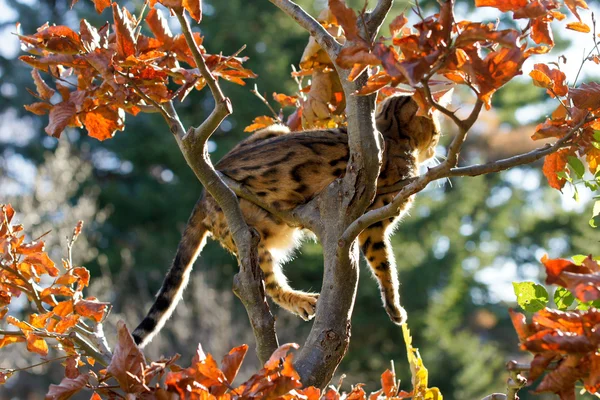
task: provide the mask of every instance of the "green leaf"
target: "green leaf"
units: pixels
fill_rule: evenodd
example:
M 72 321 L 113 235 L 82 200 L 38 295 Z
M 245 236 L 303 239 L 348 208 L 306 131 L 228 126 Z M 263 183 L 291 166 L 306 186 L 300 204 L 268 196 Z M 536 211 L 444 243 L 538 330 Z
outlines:
M 600 130 L 595 130 L 593 134 L 594 139 L 598 142 L 600 142 Z
M 590 226 L 594 228 L 598 227 L 597 226 L 595 221 L 596 219 L 600 214 L 600 200 L 596 200 L 598 201 L 595 201 L 592 212 L 592 216 L 589 222 Z
M 596 308 L 600 308 L 600 299 L 599 299 L 592 301 L 586 302 L 582 302 L 577 299 L 576 300 L 578 304 L 576 308 L 576 309 L 581 310 L 587 310 L 592 307 Z
M 589 189 L 593 191 L 596 191 L 598 188 L 598 184 L 593 181 L 584 181 L 584 185 Z
M 544 308 L 548 302 L 549 298 L 547 291 L 543 286 L 530 282 L 513 282 L 513 286 L 515 294 L 517 297 L 517 301 L 520 307 L 529 312 L 535 312 Z
M 565 310 L 573 303 L 575 299 L 572 293 L 566 289 L 558 286 L 554 294 L 554 302 L 559 310 Z
M 600 149 L 600 142 L 596 142 L 592 141 L 592 144 L 595 148 Z
M 571 156 L 567 157 L 569 167 L 575 172 L 578 178 L 582 178 L 585 172 L 585 168 L 581 160 L 580 161 L 577 157 Z
M 583 255 L 575 255 L 571 257 L 574 263 L 579 266 L 580 265 L 582 265 L 583 261 L 589 256 Z

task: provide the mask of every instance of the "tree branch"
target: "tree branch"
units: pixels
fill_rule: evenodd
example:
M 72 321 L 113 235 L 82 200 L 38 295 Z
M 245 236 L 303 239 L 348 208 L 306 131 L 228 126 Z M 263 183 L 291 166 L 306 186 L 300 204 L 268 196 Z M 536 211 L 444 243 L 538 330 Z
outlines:
M 378 0 L 377 4 L 373 10 L 367 15 L 367 19 L 366 24 L 371 38 L 372 37 L 377 34 L 393 4 L 394 0 Z
M 328 31 L 316 20 L 301 7 L 292 1 L 290 0 L 268 0 L 297 22 L 302 27 L 310 33 L 321 47 L 328 55 L 331 60 L 335 60 L 342 47 Z
M 191 50 L 193 58 L 215 101 L 215 106 L 208 118 L 197 127 L 185 131 L 171 101 L 165 104 L 167 120 L 187 163 L 200 181 L 222 209 L 236 247 L 240 271 L 235 278 L 234 291 L 241 299 L 248 313 L 257 343 L 257 353 L 261 362 L 265 362 L 279 345 L 275 331 L 275 321 L 266 302 L 260 267 L 258 263 L 257 248 L 258 234 L 246 224 L 239 206 L 238 198 L 232 190 L 226 185 L 213 168 L 206 145 L 208 140 L 221 123 L 232 111 L 231 102 L 223 93 L 217 81 L 208 68 L 198 46 L 193 37 L 189 23 L 182 11 L 175 13 L 179 21 L 187 44 Z

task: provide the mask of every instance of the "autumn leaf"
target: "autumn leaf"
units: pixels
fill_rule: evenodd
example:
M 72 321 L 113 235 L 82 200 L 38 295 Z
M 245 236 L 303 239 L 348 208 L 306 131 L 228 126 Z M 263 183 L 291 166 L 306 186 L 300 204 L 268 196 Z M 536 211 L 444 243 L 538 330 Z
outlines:
M 41 77 L 37 69 L 33 69 L 31 73 L 35 83 L 37 92 L 42 100 L 48 100 L 55 94 L 55 90 L 49 87 Z
M 350 8 L 345 4 L 344 0 L 329 0 L 329 8 L 337 20 L 344 30 L 344 33 L 347 39 L 351 41 L 357 41 L 355 40 L 363 41 L 359 34 L 357 23 L 357 17 L 355 11 Z
M 408 18 L 403 14 L 405 13 L 401 13 L 401 14 L 395 17 L 389 25 L 390 33 L 391 31 L 392 36 L 396 36 L 408 22 Z
M 117 344 L 114 349 L 111 362 L 107 368 L 107 373 L 111 374 L 119 383 L 126 392 L 135 393 L 136 387 L 140 385 L 144 365 L 146 365 L 145 358 L 143 354 L 136 345 L 124 322 L 120 320 L 117 324 Z M 135 377 L 141 378 L 137 381 Z
M 584 83 L 580 87 L 571 89 L 569 96 L 572 100 L 576 108 L 593 111 L 600 109 L 600 83 L 594 82 Z
M 74 306 L 74 311 L 79 315 L 93 319 L 96 323 L 101 322 L 105 314 L 108 309 L 108 303 L 102 303 L 95 301 L 82 299 L 76 302 Z
M 89 376 L 83 374 L 74 379 L 68 378 L 64 378 L 59 385 L 51 384 L 48 392 L 45 397 L 45 400 L 66 400 L 83 389 L 89 380 Z
M 273 117 L 261 116 L 254 119 L 252 124 L 248 126 L 244 129 L 244 132 L 252 132 L 272 125 L 278 122 Z
M 558 177 L 557 173 L 565 170 L 567 163 L 567 157 L 569 150 L 564 149 L 557 152 L 551 154 L 545 157 L 544 164 L 542 170 L 548 181 L 550 186 L 556 189 L 561 190 L 565 184 L 566 180 Z
M 381 375 L 381 383 L 383 391 L 387 397 L 391 397 L 395 396 L 398 390 L 396 386 L 396 378 L 394 373 L 388 369 Z
M 46 133 L 54 137 L 59 138 L 63 130 L 69 125 L 76 115 L 76 108 L 74 104 L 70 102 L 64 102 L 64 101 L 55 105 L 54 105 L 49 114 L 49 123 L 45 129 Z
M 191 17 L 198 23 L 200 23 L 202 19 L 202 1 L 200 0 L 182 0 L 182 4 L 183 8 L 187 10 L 190 14 Z
M 112 138 L 117 130 L 124 130 L 124 124 L 125 114 L 122 109 L 118 108 L 116 110 L 110 107 L 99 107 L 94 110 L 85 114 L 83 123 L 87 130 L 89 135 L 101 141 Z
M 127 58 L 128 56 L 135 55 L 136 49 L 133 27 L 133 22 L 128 18 L 129 14 L 124 7 L 122 11 L 115 1 L 112 5 L 116 34 L 117 50 L 118 55 L 123 58 Z
M 493 7 L 503 12 L 514 11 L 518 10 L 528 4 L 528 0 L 475 0 L 475 7 Z
M 171 45 L 173 41 L 173 35 L 168 25 L 167 21 L 164 17 L 161 11 L 154 8 L 152 8 L 149 12 L 145 19 L 145 20 L 155 37 L 162 43 L 167 46 Z
M 569 23 L 566 25 L 566 29 L 569 29 L 575 31 L 584 33 L 588 33 L 591 31 L 590 27 L 586 24 L 582 22 L 572 22 L 574 23 Z
M 566 96 L 569 90 L 568 86 L 565 84 L 566 76 L 563 72 L 555 68 L 550 68 L 545 64 L 535 64 L 533 69 L 530 73 L 531 78 L 533 79 L 534 85 L 543 88 L 548 89 L 548 93 L 552 96 Z
M 26 342 L 26 346 L 28 351 L 36 353 L 44 357 L 48 355 L 48 346 L 45 340 L 41 337 L 35 334 L 25 331 Z
M 588 6 L 585 0 L 565 0 L 564 2 L 565 4 L 571 12 L 573 14 L 574 14 L 577 19 L 581 21 L 581 19 L 578 13 L 577 8 L 588 9 Z

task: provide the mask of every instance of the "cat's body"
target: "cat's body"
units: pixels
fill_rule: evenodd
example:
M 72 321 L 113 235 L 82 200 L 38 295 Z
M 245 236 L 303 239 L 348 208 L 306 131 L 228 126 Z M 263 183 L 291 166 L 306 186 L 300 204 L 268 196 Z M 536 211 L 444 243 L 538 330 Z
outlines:
M 240 143 L 214 167 L 227 176 L 244 184 L 249 191 L 276 209 L 289 210 L 309 201 L 335 179 L 344 176 L 348 157 L 346 128 L 290 133 L 284 126 L 272 126 L 256 133 Z M 383 161 L 377 183 L 378 191 L 416 175 L 419 163 L 431 157 L 439 138 L 439 130 L 432 119 L 415 115 L 418 108 L 412 97 L 396 96 L 385 100 L 377 117 L 377 128 L 384 137 Z M 222 211 L 211 196 L 205 194 L 196 204 L 182 237 L 174 262 L 148 315 L 133 333 L 136 343 L 145 345 L 162 326 L 173 310 L 187 281 L 192 265 L 210 234 L 234 254 L 235 248 Z M 240 206 L 248 225 L 255 228 L 261 237 L 258 250 L 259 262 L 265 276 L 266 292 L 277 304 L 307 320 L 313 317 L 318 295 L 294 290 L 288 286 L 280 266 L 298 246 L 303 233 L 301 229 L 289 226 L 265 210 L 241 198 Z M 398 281 L 393 254 L 388 238 L 391 228 L 401 215 L 372 225 L 360 234 L 359 240 L 361 248 L 379 283 L 386 311 L 394 322 L 401 323 L 407 318 L 399 302 Z M 390 202 L 395 193 L 376 195 L 369 209 L 378 208 Z M 401 207 L 404 213 L 412 202 L 412 198 Z

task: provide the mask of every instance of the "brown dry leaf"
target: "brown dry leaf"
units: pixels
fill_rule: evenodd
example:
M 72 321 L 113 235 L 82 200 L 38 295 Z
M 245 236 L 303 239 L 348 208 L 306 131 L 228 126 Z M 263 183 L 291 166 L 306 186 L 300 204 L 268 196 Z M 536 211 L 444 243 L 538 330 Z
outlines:
M 113 356 L 110 364 L 107 368 L 107 373 L 112 375 L 119 383 L 122 389 L 133 394 L 143 380 L 143 368 L 146 364 L 145 358 L 143 354 L 137 346 L 123 321 L 118 321 L 117 327 L 118 342 L 113 352 Z M 134 378 L 138 377 L 139 381 Z
M 475 7 L 493 7 L 503 12 L 512 11 L 516 11 L 524 7 L 528 4 L 528 0 L 475 0 Z
M 153 34 L 160 42 L 166 46 L 170 46 L 173 41 L 173 35 L 168 25 L 167 21 L 164 17 L 161 11 L 154 8 L 150 10 L 150 11 L 146 17 L 145 20 Z
M 33 69 L 31 73 L 35 83 L 37 92 L 42 100 L 48 100 L 55 94 L 55 90 L 49 87 L 41 77 L 37 69 Z
M 74 379 L 64 378 L 59 385 L 51 384 L 48 392 L 45 397 L 45 400 L 66 400 L 84 388 L 87 383 L 89 379 L 89 375 L 81 375 Z
M 190 14 L 191 17 L 198 23 L 200 23 L 202 18 L 202 1 L 200 0 L 182 0 L 182 4 L 183 8 L 187 10 Z
M 576 88 L 570 90 L 570 97 L 576 107 L 583 110 L 587 110 L 594 111 L 600 109 L 600 83 L 594 82 L 584 83 L 580 87 Z
M 343 0 L 329 0 L 328 6 L 334 16 L 339 24 L 343 28 L 346 39 L 352 41 L 363 41 L 359 34 L 357 23 L 357 16 L 354 10 L 348 7 Z
M 588 6 L 585 0 L 565 0 L 564 3 L 575 16 L 577 19 L 581 21 L 581 19 L 578 13 L 577 8 L 588 9 Z
M 45 129 L 46 133 L 54 137 L 59 138 L 62 132 L 72 121 L 76 116 L 76 109 L 75 105 L 71 102 L 65 102 L 63 101 L 53 106 L 49 114 L 49 123 Z

